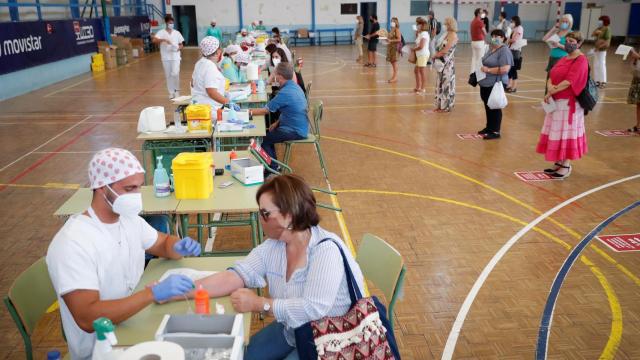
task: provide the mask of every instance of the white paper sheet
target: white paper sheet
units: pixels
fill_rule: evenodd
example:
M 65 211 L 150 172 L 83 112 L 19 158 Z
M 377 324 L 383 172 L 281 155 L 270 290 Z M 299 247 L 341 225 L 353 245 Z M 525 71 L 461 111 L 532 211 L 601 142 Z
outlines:
M 486 73 L 478 69 L 478 70 L 475 71 L 476 75 L 476 80 L 479 82 L 487 77 Z
M 546 42 L 550 48 L 555 48 L 557 47 L 552 44 L 556 43 L 560 43 L 560 37 L 556 34 L 554 34 L 546 40 Z
M 158 281 L 162 281 L 171 275 L 175 274 L 179 275 L 183 275 L 188 277 L 194 281 L 199 280 L 203 278 L 216 273 L 216 271 L 201 271 L 189 268 L 177 268 L 171 269 L 166 271 L 161 277 Z
M 623 60 L 626 60 L 628 55 L 633 48 L 629 46 L 625 45 L 619 45 L 615 52 L 616 55 L 623 55 Z
M 542 106 L 546 114 L 551 113 L 555 111 L 557 109 L 556 104 L 553 98 L 551 96 L 548 103 L 544 101 L 542 101 Z

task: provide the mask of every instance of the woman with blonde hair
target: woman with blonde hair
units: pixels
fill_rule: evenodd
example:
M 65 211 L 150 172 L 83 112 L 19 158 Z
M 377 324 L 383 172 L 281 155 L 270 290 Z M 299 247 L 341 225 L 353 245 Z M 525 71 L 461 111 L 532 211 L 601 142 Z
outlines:
M 548 31 L 543 38 L 543 42 L 547 42 L 554 34 L 558 36 L 560 40 L 549 42 L 552 48 L 549 55 L 548 65 L 546 69 L 547 73 L 547 81 L 549 77 L 549 73 L 553 67 L 559 60 L 567 55 L 567 51 L 565 51 L 566 37 L 572 30 L 573 22 L 573 18 L 571 14 L 564 14 L 561 18 L 559 22 L 557 22 L 553 28 Z
M 451 17 L 447 17 L 444 21 L 444 25 L 446 30 L 446 35 L 441 38 L 436 46 L 436 52 L 434 55 L 434 66 L 437 72 L 436 86 L 435 91 L 435 108 L 434 112 L 450 112 L 455 102 L 455 67 L 454 54 L 458 40 L 457 31 L 457 23 L 455 19 Z
M 416 81 L 416 86 L 414 90 L 417 94 L 425 93 L 426 71 L 427 62 L 429 58 L 429 47 L 430 37 L 427 28 L 427 21 L 420 17 L 416 21 L 415 32 L 416 30 L 416 38 L 415 42 L 416 46 L 412 49 L 415 53 L 416 57 L 415 69 L 414 70 Z
M 386 60 L 391 63 L 392 68 L 393 72 L 390 80 L 388 80 L 389 83 L 393 83 L 397 82 L 398 66 L 398 62 L 399 44 L 401 44 L 402 35 L 399 26 L 399 22 L 397 17 L 392 17 L 390 25 L 391 29 L 388 35 L 387 55 Z

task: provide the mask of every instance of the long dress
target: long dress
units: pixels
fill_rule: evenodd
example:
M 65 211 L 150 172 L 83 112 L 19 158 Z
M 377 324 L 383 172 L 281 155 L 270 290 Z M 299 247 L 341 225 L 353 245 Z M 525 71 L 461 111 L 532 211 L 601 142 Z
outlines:
M 449 111 L 452 109 L 455 103 L 455 61 L 454 54 L 456 47 L 455 43 L 444 56 L 444 68 L 437 73 L 435 92 L 435 107 L 442 110 Z M 446 38 L 438 48 L 438 51 L 446 46 Z
M 549 73 L 552 84 L 558 84 L 564 80 L 568 80 L 572 84 L 566 89 L 552 96 L 556 104 L 556 111 L 546 114 L 539 141 L 536 148 L 537 152 L 545 155 L 545 160 L 554 162 L 566 160 L 573 160 L 581 158 L 588 151 L 584 122 L 584 112 L 576 98 L 586 86 L 588 75 L 588 61 L 585 55 L 581 55 L 574 59 L 566 57 L 559 59 Z
M 397 52 L 397 47 L 398 43 L 394 42 L 393 43 L 389 43 L 387 47 L 387 52 L 386 59 L 387 61 L 392 63 L 397 61 L 398 51 Z M 388 33 L 388 40 L 391 41 L 396 40 L 400 40 L 399 35 L 399 33 L 397 29 L 395 29 Z

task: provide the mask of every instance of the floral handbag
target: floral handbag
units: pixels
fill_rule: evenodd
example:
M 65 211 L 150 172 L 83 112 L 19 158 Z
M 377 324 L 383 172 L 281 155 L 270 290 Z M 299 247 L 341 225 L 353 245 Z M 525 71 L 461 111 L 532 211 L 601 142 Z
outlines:
M 340 250 L 347 279 L 347 283 L 352 304 L 347 313 L 341 316 L 327 317 L 314 321 L 308 322 L 295 330 L 296 346 L 300 359 L 345 360 L 383 360 L 400 359 L 395 337 L 386 315 L 386 309 L 376 297 L 363 297 L 356 282 L 342 248 L 336 244 Z M 320 243 L 333 240 L 324 238 Z

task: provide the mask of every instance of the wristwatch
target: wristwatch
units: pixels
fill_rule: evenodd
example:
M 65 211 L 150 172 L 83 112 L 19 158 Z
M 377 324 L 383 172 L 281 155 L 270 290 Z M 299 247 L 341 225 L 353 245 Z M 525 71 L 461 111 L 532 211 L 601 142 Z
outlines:
M 271 305 L 270 304 L 267 300 L 263 298 L 264 299 L 263 308 L 264 309 L 262 309 L 264 313 L 268 313 L 271 309 Z

